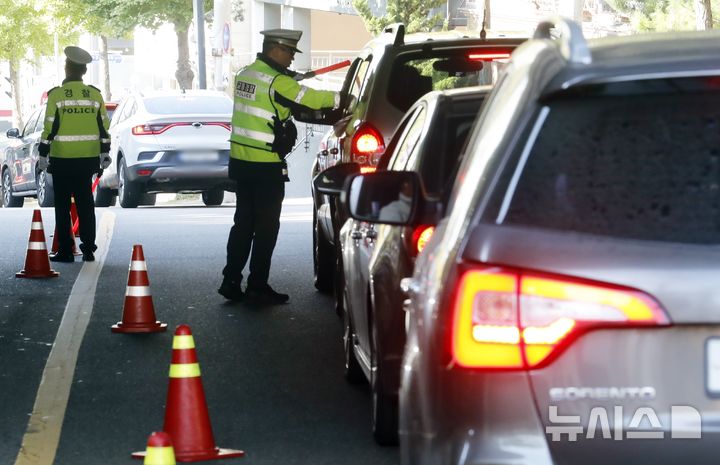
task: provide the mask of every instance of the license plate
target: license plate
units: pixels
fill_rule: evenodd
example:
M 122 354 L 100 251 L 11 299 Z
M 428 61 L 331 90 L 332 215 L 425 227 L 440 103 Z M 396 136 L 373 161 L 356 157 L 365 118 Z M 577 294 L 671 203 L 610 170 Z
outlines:
M 706 341 L 706 386 L 707 390 L 710 395 L 720 397 L 720 337 L 718 338 L 711 338 Z
M 184 152 L 179 155 L 179 159 L 184 162 L 213 162 L 219 160 L 219 154 L 216 152 Z

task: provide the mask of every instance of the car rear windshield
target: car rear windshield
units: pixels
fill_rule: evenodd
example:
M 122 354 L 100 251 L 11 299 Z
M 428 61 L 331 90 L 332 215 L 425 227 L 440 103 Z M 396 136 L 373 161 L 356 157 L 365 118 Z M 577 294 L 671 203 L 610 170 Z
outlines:
M 459 48 L 450 51 L 446 50 L 433 51 L 434 55 L 427 52 L 422 56 L 412 55 L 400 56 L 393 66 L 388 87 L 387 99 L 394 106 L 402 111 L 407 111 L 411 105 L 426 93 L 435 90 L 443 90 L 481 85 L 492 85 L 496 82 L 499 72 L 504 65 L 502 61 L 483 61 L 471 58 L 471 50 Z
M 173 114 L 206 114 L 231 115 L 232 111 L 232 100 L 228 98 L 220 96 L 163 96 L 161 97 L 149 97 L 144 100 L 145 107 L 149 113 L 166 115 Z
M 720 78 L 685 78 L 677 79 L 651 80 L 590 86 L 549 97 L 543 103 L 547 119 L 535 126 L 539 129 L 537 139 L 519 150 L 515 168 L 505 175 L 509 188 L 501 192 L 496 205 L 500 205 L 496 222 L 635 239 L 702 244 L 720 243 Z

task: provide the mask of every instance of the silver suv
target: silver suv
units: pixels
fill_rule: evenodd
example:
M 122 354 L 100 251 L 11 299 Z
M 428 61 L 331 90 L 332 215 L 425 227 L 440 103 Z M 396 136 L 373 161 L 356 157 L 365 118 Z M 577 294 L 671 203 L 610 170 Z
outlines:
M 517 49 L 476 124 L 449 203 L 449 212 L 418 259 L 413 277 L 405 280 L 408 337 L 401 372 L 399 431 L 403 464 L 526 464 L 531 465 L 617 463 L 706 464 L 720 453 L 720 285 L 720 61 L 718 32 L 659 34 L 585 41 L 578 24 L 561 19 L 540 23 L 534 39 Z M 377 173 L 353 178 L 347 196 L 353 217 L 372 220 L 374 200 L 388 197 L 372 186 L 411 183 L 415 192 L 411 214 L 401 225 L 419 224 L 434 216 L 436 201 L 423 195 L 421 182 L 415 173 Z

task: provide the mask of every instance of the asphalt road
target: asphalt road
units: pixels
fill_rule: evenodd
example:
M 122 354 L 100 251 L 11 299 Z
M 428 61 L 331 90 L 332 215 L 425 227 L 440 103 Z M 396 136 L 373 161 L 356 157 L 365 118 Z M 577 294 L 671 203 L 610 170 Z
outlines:
M 111 224 L 112 235 L 103 259 L 93 264 L 52 264 L 62 275 L 56 279 L 22 280 L 13 275 L 23 267 L 33 206 L 29 201 L 24 209 L 0 209 L 0 360 L 0 464 L 15 464 L 24 435 L 44 434 L 27 426 L 41 385 L 41 378 L 57 368 L 45 366 L 53 344 L 58 347 L 56 336 L 76 278 L 101 265 L 94 301 L 90 302 L 89 321 L 81 341 L 72 377 L 66 380 L 71 387 L 54 460 L 54 465 L 135 464 L 129 454 L 144 449 L 149 433 L 162 429 L 174 327 L 189 324 L 194 335 L 215 442 L 220 447 L 245 450 L 246 457 L 222 461 L 229 464 L 398 464 L 398 449 L 375 446 L 370 433 L 370 397 L 367 386 L 349 386 L 342 378 L 341 322 L 333 311 L 332 298 L 315 292 L 312 284 L 311 223 L 312 215 L 309 197 L 309 168 L 314 146 L 308 154 L 298 153 L 291 158 L 291 176 L 270 281 L 275 288 L 291 295 L 290 304 L 258 310 L 226 303 L 216 292 L 225 258 L 225 246 L 234 210 L 228 193 L 224 207 L 204 208 L 196 200 L 167 202 L 157 206 L 126 210 L 115 207 L 97 210 L 99 223 Z M 121 319 L 132 244 L 143 245 L 157 319 L 169 325 L 166 333 L 132 335 L 111 333 L 110 326 Z M 52 209 L 43 209 L 44 230 L 48 236 L 54 228 Z

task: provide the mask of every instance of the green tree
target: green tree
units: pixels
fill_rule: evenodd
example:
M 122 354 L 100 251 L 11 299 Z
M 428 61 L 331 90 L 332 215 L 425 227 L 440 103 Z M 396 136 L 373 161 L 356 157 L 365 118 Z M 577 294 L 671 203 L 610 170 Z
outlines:
M 190 63 L 189 43 L 188 30 L 193 18 L 193 7 L 192 0 L 94 0 L 95 10 L 106 15 L 108 24 L 112 24 L 117 31 L 130 31 L 136 26 L 142 26 L 152 30 L 157 30 L 162 24 L 167 23 L 173 24 L 177 38 L 178 54 L 178 60 L 175 76 L 181 88 L 191 89 L 194 76 Z M 212 0 L 204 0 L 204 6 L 206 10 L 210 8 Z
M 437 14 L 431 15 L 431 11 L 446 4 L 448 0 L 388 0 L 386 14 L 382 17 L 377 17 L 373 15 L 367 0 L 353 0 L 352 5 L 362 18 L 368 31 L 376 35 L 382 32 L 384 28 L 390 24 L 400 22 L 405 24 L 407 33 L 420 32 L 427 32 L 442 26 L 445 19 L 444 14 Z
M 664 31 L 681 30 L 710 29 L 715 23 L 711 12 L 720 8 L 720 0 L 606 0 L 609 5 L 617 11 L 628 16 L 631 20 L 634 29 L 640 31 Z
M 32 61 L 37 55 L 50 53 L 53 46 L 53 36 L 46 18 L 46 11 L 33 0 L 0 0 L 0 10 L 4 12 L 0 16 L 0 60 L 9 62 L 9 73 L 10 85 L 13 101 L 13 125 L 20 128 L 23 124 L 21 112 L 22 106 L 22 97 L 20 83 L 20 67 L 23 61 Z

